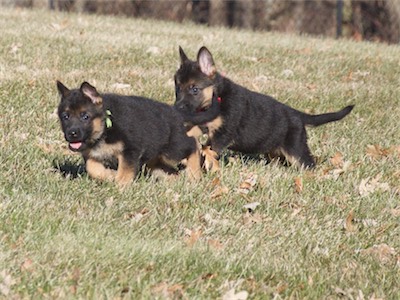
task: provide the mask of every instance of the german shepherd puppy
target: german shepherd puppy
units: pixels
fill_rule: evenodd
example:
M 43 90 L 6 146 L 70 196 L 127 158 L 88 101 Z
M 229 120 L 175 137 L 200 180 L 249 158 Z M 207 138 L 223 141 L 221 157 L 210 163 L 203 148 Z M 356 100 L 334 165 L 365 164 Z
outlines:
M 122 188 L 130 183 L 136 176 L 144 164 L 154 165 L 159 162 L 171 166 L 176 166 L 182 159 L 187 159 L 187 170 L 191 179 L 198 179 L 201 174 L 199 150 L 193 137 L 189 137 L 184 126 L 185 117 L 192 120 L 193 126 L 197 122 L 203 123 L 210 119 L 204 114 L 182 114 L 178 113 L 172 106 L 149 99 L 135 96 L 125 96 L 114 94 L 99 94 L 93 86 L 86 82 L 82 83 L 79 89 L 69 89 L 57 80 L 57 86 L 61 99 L 58 109 L 58 113 L 65 138 L 69 145 L 70 150 L 82 153 L 86 166 L 86 170 L 90 177 L 102 180 L 115 180 Z M 114 160 L 118 162 L 117 171 L 106 167 L 107 163 Z
M 209 50 L 205 47 L 200 48 L 197 57 L 197 61 L 193 61 L 188 58 L 181 47 L 179 49 L 181 64 L 175 75 L 176 97 L 175 107 L 180 111 L 187 112 L 194 112 L 208 106 L 214 93 L 220 100 L 218 117 L 206 124 L 212 149 L 219 153 L 225 148 L 249 154 L 266 154 L 274 156 L 285 156 L 289 162 L 307 168 L 315 167 L 315 161 L 311 154 L 307 144 L 306 125 L 317 126 L 342 119 L 353 110 L 353 105 L 348 106 L 338 112 L 314 115 L 301 112 L 279 102 L 272 97 L 251 91 L 235 83 L 218 73 L 212 56 Z

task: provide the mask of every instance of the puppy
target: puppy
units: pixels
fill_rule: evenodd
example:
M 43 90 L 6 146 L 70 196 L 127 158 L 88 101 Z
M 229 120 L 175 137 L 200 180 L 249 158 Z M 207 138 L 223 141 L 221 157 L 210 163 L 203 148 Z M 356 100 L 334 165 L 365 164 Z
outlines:
M 191 61 L 180 47 L 179 49 L 181 64 L 175 75 L 176 97 L 175 108 L 185 113 L 198 111 L 209 104 L 214 94 L 219 98 L 219 114 L 215 119 L 206 124 L 212 149 L 218 153 L 227 148 L 232 150 L 250 154 L 264 154 L 276 156 L 284 155 L 289 162 L 307 168 L 315 168 L 315 161 L 310 152 L 307 142 L 306 125 L 317 126 L 342 119 L 353 110 L 353 104 L 337 112 L 315 115 L 311 115 L 294 109 L 280 102 L 269 96 L 251 91 L 231 81 L 217 72 L 212 55 L 206 47 L 202 47 L 198 52 L 197 61 Z
M 101 180 L 115 180 L 119 186 L 124 187 L 134 179 L 144 164 L 154 165 L 159 162 L 174 167 L 183 159 L 187 159 L 187 168 L 189 179 L 198 180 L 201 174 L 199 150 L 193 137 L 188 137 L 184 122 L 185 118 L 190 118 L 193 125 L 206 122 L 210 117 L 205 114 L 180 114 L 172 106 L 146 98 L 134 96 L 125 96 L 114 94 L 99 94 L 95 87 L 86 82 L 82 83 L 79 89 L 69 89 L 57 80 L 57 86 L 61 99 L 58 108 L 58 114 L 65 138 L 69 145 L 70 150 L 81 153 L 85 161 L 86 170 L 90 177 Z M 113 160 L 117 162 L 117 170 L 105 167 Z

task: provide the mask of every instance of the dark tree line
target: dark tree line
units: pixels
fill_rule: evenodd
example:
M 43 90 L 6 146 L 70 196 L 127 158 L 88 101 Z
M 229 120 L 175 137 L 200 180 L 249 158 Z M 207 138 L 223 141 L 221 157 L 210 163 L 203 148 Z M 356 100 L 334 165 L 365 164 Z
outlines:
M 224 26 L 245 28 L 257 30 L 269 30 L 331 36 L 336 36 L 339 31 L 345 36 L 360 40 L 367 40 L 382 41 L 390 43 L 400 43 L 400 1 L 396 0 L 316 0 L 312 1 L 302 0 L 164 0 L 153 1 L 145 0 L 9 0 L 0 0 L 4 3 L 12 3 L 19 6 L 44 6 L 52 9 L 88 13 L 123 15 L 133 17 L 166 19 L 181 22 L 187 20 L 212 26 Z M 338 2 L 342 2 L 340 9 L 341 13 L 338 25 Z

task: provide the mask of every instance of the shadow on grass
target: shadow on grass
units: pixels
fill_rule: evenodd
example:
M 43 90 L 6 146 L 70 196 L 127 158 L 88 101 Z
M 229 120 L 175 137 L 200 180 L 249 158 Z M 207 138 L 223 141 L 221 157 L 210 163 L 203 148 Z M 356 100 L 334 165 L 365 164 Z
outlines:
M 86 173 L 86 169 L 84 164 L 77 162 L 79 161 L 68 159 L 61 161 L 57 159 L 53 160 L 53 167 L 55 172 L 59 172 L 63 177 L 71 179 L 75 179 L 81 176 Z
M 223 152 L 219 159 L 221 165 L 225 165 L 229 164 L 229 160 L 233 158 L 234 159 L 240 160 L 244 165 L 255 163 L 261 163 L 264 165 L 268 165 L 272 162 L 274 161 L 278 161 L 281 165 L 285 167 L 289 167 L 291 165 L 290 164 L 283 156 L 279 156 L 271 157 L 267 155 L 259 154 L 245 154 L 228 150 Z

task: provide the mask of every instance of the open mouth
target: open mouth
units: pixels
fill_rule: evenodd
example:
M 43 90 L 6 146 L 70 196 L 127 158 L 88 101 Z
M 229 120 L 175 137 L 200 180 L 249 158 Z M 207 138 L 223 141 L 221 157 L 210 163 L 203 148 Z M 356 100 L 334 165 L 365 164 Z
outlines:
M 82 146 L 83 143 L 81 142 L 70 142 L 69 144 L 69 148 L 73 151 L 79 151 Z

